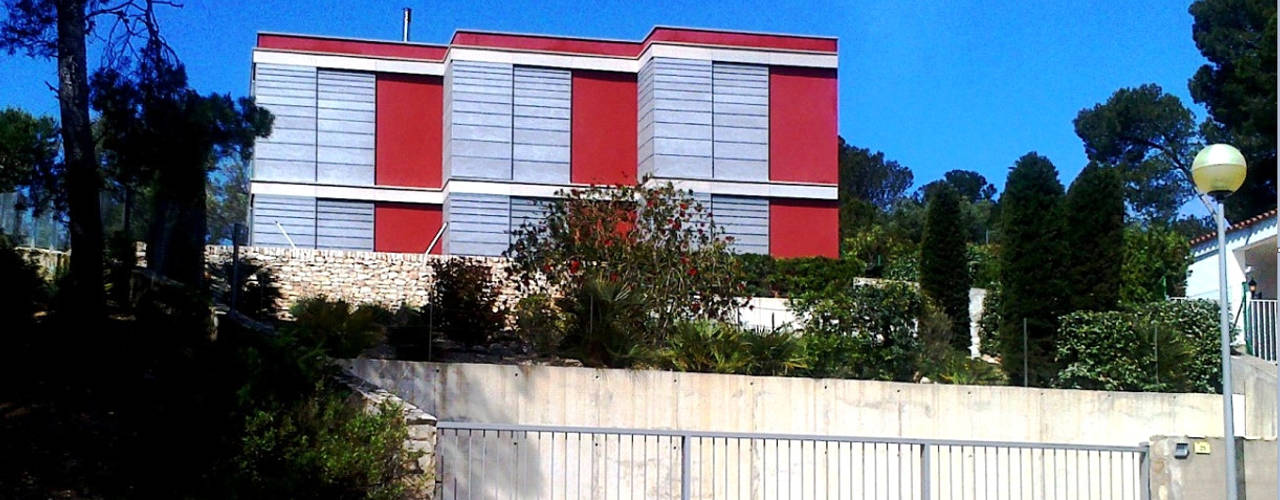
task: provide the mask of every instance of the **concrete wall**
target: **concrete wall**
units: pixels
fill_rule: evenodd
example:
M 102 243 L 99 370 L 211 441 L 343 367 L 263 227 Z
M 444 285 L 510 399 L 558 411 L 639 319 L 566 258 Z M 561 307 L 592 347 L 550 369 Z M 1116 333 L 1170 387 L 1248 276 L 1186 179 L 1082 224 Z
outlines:
M 1150 447 L 1150 488 L 1152 500 L 1182 500 L 1224 498 L 1226 485 L 1225 468 L 1225 441 L 1221 438 L 1195 438 L 1184 436 L 1159 436 L 1151 438 Z M 1241 499 L 1269 499 L 1277 497 L 1277 466 L 1276 441 L 1237 439 L 1237 449 L 1238 485 Z M 1176 458 L 1174 451 L 1179 443 L 1192 448 L 1186 458 Z M 1202 447 L 1198 453 L 1195 449 L 1197 444 Z
M 353 373 L 401 396 L 443 420 L 526 424 L 811 434 L 1068 443 L 1133 446 L 1157 434 L 1221 435 L 1221 397 L 1207 394 L 1165 394 L 894 383 L 869 381 L 746 376 L 558 367 L 428 363 L 362 359 L 351 362 Z

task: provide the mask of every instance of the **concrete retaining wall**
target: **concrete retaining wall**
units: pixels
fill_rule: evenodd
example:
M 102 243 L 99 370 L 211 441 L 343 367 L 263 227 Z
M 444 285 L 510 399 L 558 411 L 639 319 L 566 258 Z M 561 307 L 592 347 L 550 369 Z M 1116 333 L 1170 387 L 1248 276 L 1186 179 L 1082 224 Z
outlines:
M 539 366 L 452 364 L 363 359 L 348 362 L 354 374 L 397 394 L 443 420 L 524 424 L 807 434 L 1039 442 L 1134 446 L 1154 435 L 1221 435 L 1221 397 L 1208 394 L 1165 394 L 894 383 L 870 381 L 747 376 Z M 1245 413 L 1246 432 L 1260 427 L 1256 414 Z

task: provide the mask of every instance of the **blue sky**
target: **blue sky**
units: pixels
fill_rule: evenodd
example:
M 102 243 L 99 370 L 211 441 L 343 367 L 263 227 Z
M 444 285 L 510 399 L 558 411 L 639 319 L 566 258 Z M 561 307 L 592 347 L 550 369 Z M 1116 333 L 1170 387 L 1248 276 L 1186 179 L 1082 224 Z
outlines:
M 1001 187 L 1010 164 L 1032 149 L 1052 159 L 1068 183 L 1085 164 L 1083 149 L 1070 124 L 1079 110 L 1106 99 L 1116 88 L 1154 82 L 1183 99 L 1201 118 L 1204 110 L 1190 101 L 1185 82 L 1204 61 L 1190 37 L 1192 21 L 1185 2 L 1162 0 L 1031 2 L 963 0 L 885 0 L 769 2 L 706 0 L 697 2 L 569 1 L 560 0 L 435 2 L 420 1 L 187 0 L 185 8 L 162 12 L 163 30 L 188 68 L 193 85 L 204 92 L 247 94 L 253 34 L 261 30 L 386 39 L 399 39 L 401 6 L 414 7 L 413 40 L 446 43 L 455 28 L 630 39 L 641 39 L 654 24 L 838 36 L 840 40 L 840 134 L 852 144 L 881 151 L 913 169 L 918 187 L 952 169 L 976 170 Z M 0 54 L 0 106 L 18 106 L 39 114 L 57 115 L 57 103 L 45 84 L 56 82 L 53 62 Z

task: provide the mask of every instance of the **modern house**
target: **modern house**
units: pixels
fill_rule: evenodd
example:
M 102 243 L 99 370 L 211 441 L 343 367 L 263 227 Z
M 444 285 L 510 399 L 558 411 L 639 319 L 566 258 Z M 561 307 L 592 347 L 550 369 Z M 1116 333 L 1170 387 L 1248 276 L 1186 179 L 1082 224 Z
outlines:
M 447 46 L 260 32 L 253 53 L 253 96 L 276 116 L 273 133 L 256 144 L 251 183 L 251 240 L 254 245 L 493 256 L 508 249 L 511 229 L 540 216 L 543 205 L 559 191 L 582 186 L 672 182 L 705 202 L 738 251 L 784 256 L 837 256 L 837 42 L 834 38 L 656 27 L 641 41 L 625 41 L 458 30 Z
M 1271 211 L 1237 222 L 1228 227 L 1226 236 L 1227 284 L 1229 309 L 1232 313 L 1233 321 L 1243 338 L 1239 339 L 1252 353 L 1269 360 L 1275 360 L 1277 297 L 1277 211 Z M 1219 280 L 1217 235 L 1215 231 L 1191 240 L 1192 263 L 1188 270 L 1186 294 L 1188 298 L 1219 300 Z

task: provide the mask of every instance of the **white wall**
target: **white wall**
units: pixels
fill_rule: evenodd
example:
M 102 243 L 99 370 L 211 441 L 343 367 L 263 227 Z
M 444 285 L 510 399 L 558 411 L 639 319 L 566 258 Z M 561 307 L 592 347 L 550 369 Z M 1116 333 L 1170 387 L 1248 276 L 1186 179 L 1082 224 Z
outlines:
M 404 398 L 444 421 L 459 421 L 548 425 L 921 438 L 1040 442 L 1133 446 L 1157 434 L 1221 435 L 1221 396 L 1206 394 L 1170 394 L 922 384 L 788 377 L 763 377 L 651 371 L 559 367 L 436 363 L 362 359 L 350 362 L 353 373 Z M 1244 434 L 1256 436 L 1262 427 L 1274 429 L 1270 422 L 1245 421 Z

